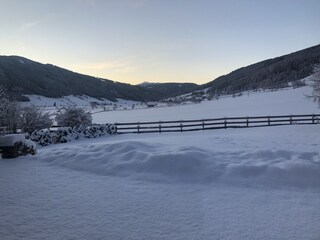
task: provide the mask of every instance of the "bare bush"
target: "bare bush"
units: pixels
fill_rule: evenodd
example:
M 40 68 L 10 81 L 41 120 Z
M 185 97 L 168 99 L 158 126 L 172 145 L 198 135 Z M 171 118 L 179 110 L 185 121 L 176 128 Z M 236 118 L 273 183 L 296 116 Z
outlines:
M 0 102 L 0 126 L 6 128 L 9 132 L 13 132 L 15 133 L 17 129 L 19 124 L 20 110 L 21 110 L 20 106 L 16 101 L 12 101 L 6 98 L 2 98 Z
M 73 127 L 88 126 L 92 124 L 92 118 L 91 113 L 87 112 L 84 110 L 80 108 L 73 107 L 69 107 L 67 108 L 62 110 L 55 118 L 58 124 L 58 125 L 66 127 Z
M 310 97 L 314 100 L 313 101 L 317 103 L 320 108 L 320 66 L 316 66 L 314 70 L 312 88 L 313 86 L 313 91 Z
M 0 100 L 5 98 L 6 94 L 6 90 L 4 86 L 0 85 Z
M 53 123 L 48 113 L 44 113 L 39 107 L 32 105 L 21 109 L 20 119 L 19 121 L 21 129 L 25 132 L 27 132 L 31 134 L 33 131 L 48 128 L 53 125 L 51 124 Z

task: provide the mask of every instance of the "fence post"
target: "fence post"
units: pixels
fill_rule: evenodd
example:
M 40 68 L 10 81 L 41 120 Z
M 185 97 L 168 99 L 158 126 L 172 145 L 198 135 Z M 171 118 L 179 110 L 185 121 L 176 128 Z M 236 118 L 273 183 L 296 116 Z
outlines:
M 203 132 L 205 130 L 204 126 L 205 127 L 204 121 L 202 121 L 202 128 Z
M 268 126 L 270 126 L 270 116 L 268 116 Z
M 225 116 L 224 125 L 225 130 L 227 127 L 227 121 Z
M 180 130 L 182 134 L 183 131 L 183 125 L 181 120 L 180 125 Z
M 312 124 L 315 124 L 315 116 L 316 115 L 312 114 Z
M 247 115 L 246 126 L 249 127 L 249 117 Z
M 138 122 L 137 129 L 138 135 L 140 132 L 140 126 Z
M 292 115 L 290 115 L 290 125 L 292 125 Z
M 159 123 L 159 132 L 161 135 L 161 120 Z

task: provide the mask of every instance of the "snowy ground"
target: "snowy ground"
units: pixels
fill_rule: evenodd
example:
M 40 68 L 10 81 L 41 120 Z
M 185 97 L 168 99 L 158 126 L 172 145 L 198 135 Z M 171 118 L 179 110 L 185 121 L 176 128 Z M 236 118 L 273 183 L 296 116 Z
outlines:
M 0 235 L 3 240 L 24 239 L 215 239 L 236 240 L 240 239 L 319 240 L 320 236 L 320 125 L 294 126 L 241 129 L 213 130 L 204 132 L 109 136 L 97 139 L 85 140 L 39 148 L 37 155 L 23 157 L 13 160 L 0 160 Z M 310 113 L 319 111 L 314 104 L 305 99 L 304 95 L 308 88 L 301 88 L 293 90 L 232 98 L 228 98 L 196 105 L 132 111 L 120 112 L 112 112 L 112 116 L 100 114 L 95 117 L 96 122 L 158 120 L 222 116 Z
M 41 148 L 36 156 L 21 157 L 15 160 L 0 160 L 0 205 L 0 231 L 1 239 L 291 239 L 320 239 L 320 181 L 319 134 L 320 126 L 289 126 L 254 129 L 232 129 L 193 133 L 116 136 L 57 145 Z
M 117 99 L 116 102 L 111 101 L 107 99 L 99 99 L 91 97 L 85 95 L 79 96 L 75 96 L 71 95 L 69 96 L 65 96 L 61 98 L 50 98 L 42 96 L 36 95 L 24 95 L 29 98 L 30 102 L 21 102 L 22 106 L 35 105 L 42 108 L 46 111 L 50 113 L 55 114 L 60 108 L 70 106 L 76 106 L 84 109 L 92 113 L 111 111 L 118 110 L 122 111 L 123 110 L 130 110 L 133 108 L 139 109 L 140 108 L 147 108 L 146 104 L 140 102 L 128 100 L 121 99 Z
M 101 123 L 149 121 L 184 120 L 191 119 L 212 118 L 221 117 L 244 116 L 269 115 L 304 114 L 318 113 L 320 111 L 315 104 L 305 97 L 311 93 L 311 88 L 307 86 L 302 88 L 292 89 L 293 88 L 272 92 L 250 93 L 250 95 L 244 94 L 243 96 L 234 98 L 227 96 L 215 101 L 207 101 L 200 104 L 192 104 L 177 106 L 158 108 L 141 109 L 134 111 L 116 111 L 93 114 L 93 121 L 96 123 Z

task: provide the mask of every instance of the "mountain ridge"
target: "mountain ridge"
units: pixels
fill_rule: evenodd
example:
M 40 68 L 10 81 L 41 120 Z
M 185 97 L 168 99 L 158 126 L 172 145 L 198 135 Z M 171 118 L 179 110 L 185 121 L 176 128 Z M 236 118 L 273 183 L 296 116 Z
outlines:
M 9 94 L 13 95 L 21 100 L 26 100 L 22 95 L 39 95 L 47 97 L 60 97 L 70 95 L 86 95 L 91 97 L 108 99 L 112 101 L 116 101 L 116 99 L 122 99 L 140 101 L 157 101 L 205 89 L 208 89 L 207 93 L 212 96 L 218 95 L 239 93 L 243 91 L 259 89 L 275 89 L 288 86 L 288 82 L 293 82 L 304 78 L 312 74 L 314 66 L 320 63 L 320 44 L 281 56 L 261 61 L 235 70 L 225 75 L 223 75 L 207 83 L 200 85 L 192 83 L 154 83 L 146 82 L 136 85 L 132 85 L 111 80 L 93 77 L 88 75 L 82 74 L 49 64 L 42 64 L 20 56 L 0 56 L 0 85 L 4 85 L 7 89 Z
M 238 93 L 243 91 L 259 89 L 275 89 L 285 87 L 287 86 L 289 82 L 293 82 L 304 78 L 312 74 L 315 65 L 320 64 L 320 44 L 308 48 L 273 58 L 264 60 L 235 70 L 225 75 L 223 75 L 207 83 L 200 86 L 200 89 L 209 88 L 209 92 L 213 95 L 218 94 L 231 94 Z
M 141 86 L 127 84 L 114 81 L 107 79 L 98 78 L 75 72 L 49 64 L 44 64 L 19 56 L 0 56 L 0 84 L 5 86 L 9 94 L 13 95 L 21 99 L 23 95 L 38 95 L 55 98 L 70 95 L 86 95 L 97 98 L 105 98 L 114 101 L 118 98 L 129 100 L 141 101 L 158 100 L 162 98 L 170 97 L 175 95 L 176 89 L 172 90 L 166 88 L 164 92 L 156 88 L 148 89 Z M 178 94 L 182 94 L 194 90 L 198 85 L 190 83 L 183 84 L 179 83 L 178 85 L 184 85 Z

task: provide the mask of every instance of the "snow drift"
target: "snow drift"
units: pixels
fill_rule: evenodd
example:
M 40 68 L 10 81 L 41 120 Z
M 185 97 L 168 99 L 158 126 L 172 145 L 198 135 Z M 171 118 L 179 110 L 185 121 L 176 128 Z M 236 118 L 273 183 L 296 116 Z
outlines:
M 74 145 L 64 147 L 49 149 L 37 156 L 53 165 L 105 175 L 128 177 L 147 180 L 165 182 L 173 182 L 208 183 L 215 182 L 242 183 L 247 185 L 256 184 L 261 184 L 271 186 L 284 186 L 320 188 L 320 161 L 318 152 L 277 150 L 263 150 L 259 149 L 254 151 L 224 151 L 210 150 L 198 147 L 182 146 L 176 146 L 135 141 L 126 141 L 124 142 Z

